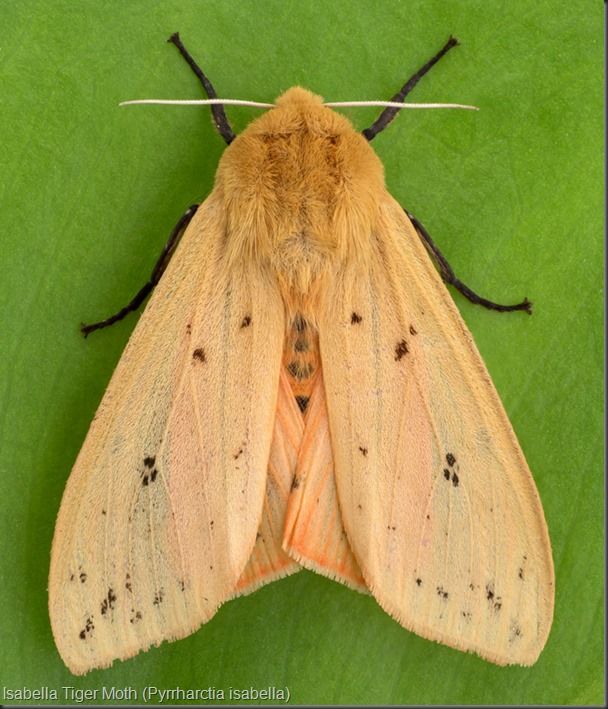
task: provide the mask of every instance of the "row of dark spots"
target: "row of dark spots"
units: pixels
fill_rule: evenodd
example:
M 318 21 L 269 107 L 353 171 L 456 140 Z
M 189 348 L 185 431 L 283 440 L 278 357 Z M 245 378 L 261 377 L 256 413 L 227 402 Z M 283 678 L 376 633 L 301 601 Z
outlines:
M 84 629 L 80 631 L 79 636 L 81 640 L 85 640 L 87 636 L 91 634 L 95 627 L 93 621 L 92 617 L 88 616 L 86 620 Z
M 163 589 L 159 589 L 156 593 L 153 600 L 153 605 L 160 605 L 163 601 L 164 597 L 164 593 Z
M 155 457 L 145 457 L 143 462 L 146 469 L 142 473 L 142 486 L 146 486 L 150 483 L 155 481 L 158 472 L 155 466 Z
M 135 611 L 135 609 L 131 608 L 131 611 L 132 615 L 130 619 L 130 623 L 133 624 L 141 620 L 142 618 L 142 613 L 139 611 Z
M 443 469 L 444 478 L 449 481 L 451 479 L 453 486 L 456 487 L 459 485 L 459 478 L 455 470 L 450 470 L 448 467 Z M 456 457 L 451 453 L 446 453 L 446 461 L 449 467 L 453 468 L 456 462 Z
M 494 593 L 494 585 L 490 583 L 486 585 L 486 597 L 490 604 L 493 608 L 495 612 L 501 611 L 502 603 L 502 598 Z
M 80 571 L 79 575 L 79 579 L 81 583 L 85 583 L 87 578 L 87 574 L 82 570 L 82 567 L 79 567 L 79 571 Z M 73 572 L 70 576 L 70 581 L 74 581 L 75 577 L 75 575 Z
M 132 587 L 130 579 L 130 575 L 128 572 L 126 575 L 125 586 L 125 587 L 131 594 L 132 592 Z
M 439 597 L 443 599 L 443 600 L 447 600 L 449 596 L 448 592 L 444 590 L 443 586 L 438 586 L 436 590 Z
M 397 343 L 395 347 L 395 361 L 400 361 L 405 355 L 409 353 L 409 348 L 406 340 L 403 339 Z M 409 326 L 409 331 L 412 336 L 417 335 L 417 329 L 412 325 Z
M 454 487 L 458 487 L 459 483 L 459 479 L 457 474 L 454 472 L 450 473 L 450 470 L 444 467 L 443 472 L 444 478 L 448 481 L 451 479 Z
M 106 615 L 108 611 L 114 609 L 117 598 L 115 593 L 112 588 L 109 588 L 107 595 L 102 601 L 101 606 L 101 614 Z
M 522 565 L 518 570 L 518 577 L 520 580 L 524 580 L 524 566 L 527 560 L 527 555 L 523 555 Z
M 396 344 L 395 349 L 395 361 L 400 361 L 409 351 L 408 346 L 404 338 Z

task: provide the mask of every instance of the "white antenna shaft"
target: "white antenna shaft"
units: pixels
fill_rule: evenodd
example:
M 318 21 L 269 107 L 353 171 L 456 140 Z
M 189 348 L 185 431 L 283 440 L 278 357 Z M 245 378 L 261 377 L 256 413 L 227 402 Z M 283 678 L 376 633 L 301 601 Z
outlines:
M 275 108 L 276 104 L 267 103 L 236 99 L 227 99 L 215 98 L 195 100 L 151 99 L 130 100 L 121 102 L 119 106 L 134 105 L 168 105 L 191 106 L 220 105 L 228 105 L 247 106 L 261 108 Z M 479 110 L 477 106 L 448 103 L 405 103 L 386 101 L 349 101 L 345 102 L 329 102 L 322 104 L 329 107 L 388 107 L 402 109 L 430 109 L 443 108 L 473 110 Z

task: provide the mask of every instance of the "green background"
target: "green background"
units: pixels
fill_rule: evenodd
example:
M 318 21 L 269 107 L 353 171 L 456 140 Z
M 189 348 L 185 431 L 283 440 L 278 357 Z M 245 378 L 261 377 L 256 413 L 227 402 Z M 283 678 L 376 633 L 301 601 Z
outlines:
M 1 614 L 0 684 L 10 688 L 112 687 L 289 687 L 293 703 L 546 703 L 587 704 L 603 702 L 603 470 L 602 5 L 592 1 L 428 0 L 393 2 L 178 1 L 4 0 L 0 3 L 1 145 L 2 333 L 0 422 Z M 176 29 L 223 96 L 271 101 L 290 85 L 303 84 L 330 99 L 386 99 L 454 33 L 462 42 L 416 88 L 411 101 L 453 101 L 479 105 L 481 112 L 405 111 L 373 144 L 384 163 L 390 192 L 423 221 L 462 279 L 485 296 L 508 303 L 527 295 L 535 304 L 534 316 L 492 314 L 455 295 L 497 386 L 537 481 L 551 536 L 557 576 L 555 619 L 546 648 L 534 668 L 502 668 L 409 634 L 383 613 L 374 601 L 306 571 L 227 604 L 197 634 L 82 678 L 71 677 L 55 650 L 46 609 L 47 570 L 54 523 L 65 481 L 114 367 L 136 321 L 136 316 L 83 341 L 77 324 L 113 313 L 143 284 L 174 222 L 190 203 L 208 194 L 223 146 L 204 109 L 155 107 L 117 108 L 119 100 L 141 97 L 200 97 L 199 85 L 167 38 Z M 249 107 L 227 109 L 237 132 L 259 113 Z M 364 128 L 374 119 L 377 109 L 346 109 L 356 126 Z

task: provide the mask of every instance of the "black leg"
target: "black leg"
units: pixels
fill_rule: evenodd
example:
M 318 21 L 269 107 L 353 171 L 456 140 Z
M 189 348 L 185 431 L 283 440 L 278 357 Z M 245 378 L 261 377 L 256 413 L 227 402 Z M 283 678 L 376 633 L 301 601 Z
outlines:
M 451 36 L 443 48 L 412 76 L 408 80 L 399 91 L 389 100 L 392 102 L 403 102 L 405 98 L 411 91 L 422 77 L 453 47 L 458 45 L 458 40 Z M 374 123 L 368 128 L 362 131 L 365 138 L 370 141 L 390 123 L 401 109 L 392 107 L 385 109 Z
M 174 227 L 164 248 L 153 270 L 149 280 L 126 306 L 112 316 L 99 322 L 87 325 L 81 324 L 81 331 L 86 338 L 93 331 L 107 327 L 121 320 L 129 313 L 137 310 L 159 281 L 167 266 L 187 226 L 196 212 L 199 205 L 191 205 Z
M 427 249 L 437 264 L 443 280 L 454 287 L 473 303 L 481 305 L 486 308 L 502 312 L 506 312 L 523 310 L 532 315 L 532 303 L 526 298 L 520 303 L 512 305 L 504 305 L 495 303 L 484 298 L 478 295 L 459 280 L 456 276 L 452 268 L 431 238 L 426 229 L 416 217 L 410 213 L 406 211 L 408 216 Z
M 178 33 L 174 33 L 167 41 L 175 45 L 196 75 L 200 81 L 209 99 L 217 98 L 217 94 L 212 84 L 200 68 L 182 43 Z M 211 105 L 211 110 L 216 128 L 227 144 L 230 144 L 236 137 L 229 123 L 222 104 Z

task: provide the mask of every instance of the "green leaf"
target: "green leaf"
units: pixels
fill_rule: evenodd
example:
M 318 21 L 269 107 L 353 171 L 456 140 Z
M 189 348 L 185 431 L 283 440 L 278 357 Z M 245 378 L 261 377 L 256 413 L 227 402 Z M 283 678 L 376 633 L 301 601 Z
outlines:
M 0 677 L 5 705 L 16 700 L 5 689 L 48 687 L 70 704 L 79 697 L 63 695 L 62 686 L 93 690 L 132 687 L 140 694 L 145 687 L 224 690 L 267 687 L 288 688 L 292 703 L 417 704 L 603 703 L 603 497 L 602 64 L 602 5 L 589 1 L 468 0 L 256 2 L 134 1 L 6 0 L 0 5 L 2 105 L 1 233 L 3 242 L 0 433 L 1 560 L 2 564 Z M 223 96 L 270 101 L 291 85 L 302 84 L 330 99 L 386 99 L 454 33 L 461 42 L 417 86 L 411 100 L 473 103 L 481 111 L 405 111 L 372 143 L 385 165 L 389 191 L 425 224 L 462 279 L 480 293 L 501 302 L 530 297 L 535 315 L 489 313 L 454 296 L 483 354 L 534 473 L 548 521 L 556 567 L 556 616 L 546 648 L 534 668 L 501 668 L 406 632 L 368 598 L 305 571 L 227 604 L 195 635 L 78 679 L 69 675 L 54 647 L 46 607 L 48 562 L 55 518 L 67 476 L 136 316 L 83 341 L 77 325 L 116 312 L 143 284 L 174 222 L 190 203 L 208 194 L 223 146 L 204 108 L 116 107 L 120 100 L 143 97 L 200 97 L 196 79 L 166 39 L 176 29 Z M 252 108 L 229 108 L 228 114 L 238 132 L 258 113 Z M 377 109 L 344 109 L 360 129 L 374 121 Z M 98 693 L 93 703 L 112 701 Z

